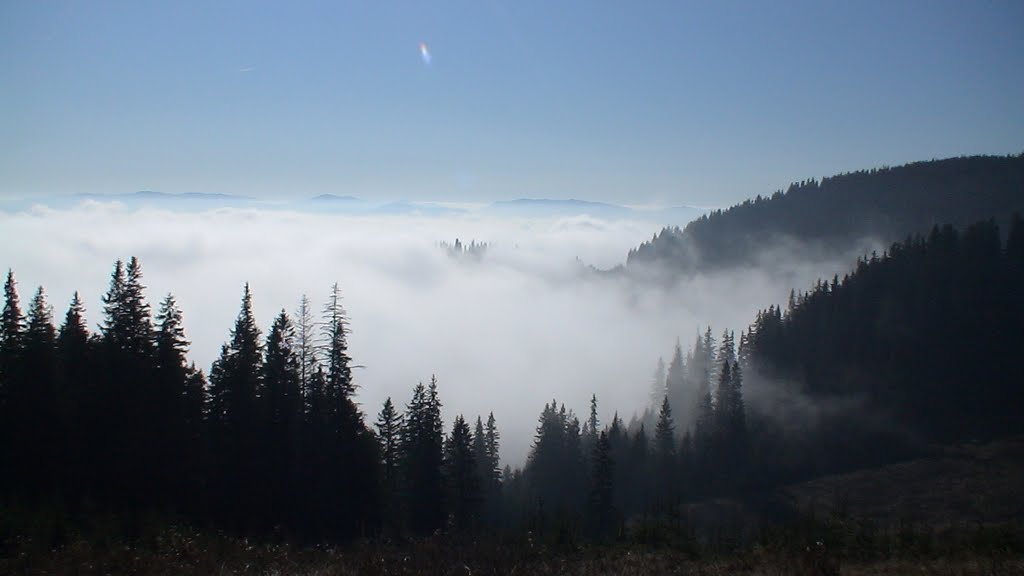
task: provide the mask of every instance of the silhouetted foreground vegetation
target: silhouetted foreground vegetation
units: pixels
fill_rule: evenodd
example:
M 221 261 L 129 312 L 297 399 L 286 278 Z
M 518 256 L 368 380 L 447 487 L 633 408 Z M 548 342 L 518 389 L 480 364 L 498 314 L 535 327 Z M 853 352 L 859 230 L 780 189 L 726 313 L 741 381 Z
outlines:
M 685 355 L 678 344 L 670 363 L 655 375 L 652 410 L 628 426 L 617 416 L 602 427 L 594 397 L 585 420 L 554 400 L 541 413 L 530 457 L 522 469 L 499 468 L 500 435 L 493 415 L 469 420 L 459 414 L 446 434 L 437 380 L 417 384 L 403 411 L 388 398 L 370 429 L 352 398 L 356 390 L 347 344 L 347 320 L 335 285 L 317 323 L 304 297 L 294 317 L 281 310 L 265 338 L 253 318 L 251 292 L 246 285 L 238 318 L 208 376 L 188 362 L 181 312 L 168 294 L 154 317 L 145 301 L 139 261 L 114 265 L 99 333 L 89 333 L 77 294 L 58 329 L 41 287 L 23 315 L 13 273 L 8 272 L 0 328 L 0 404 L 4 562 L 14 571 L 65 570 L 84 562 L 126 571 L 155 562 L 199 572 L 242 571 L 265 562 L 265 571 L 436 573 L 439 565 L 479 573 L 582 571 L 659 573 L 675 560 L 698 571 L 757 570 L 791 562 L 882 561 L 911 554 L 911 543 L 924 557 L 1011 558 L 1021 553 L 1019 526 L 980 519 L 973 528 L 864 526 L 830 535 L 843 517 L 808 520 L 775 495 L 783 485 L 824 474 L 880 465 L 918 454 L 929 444 L 997 438 L 1023 432 L 1020 349 L 1024 349 L 1024 223 L 1014 215 L 1005 244 L 994 221 L 976 223 L 960 233 L 948 225 L 893 245 L 884 255 L 863 259 L 849 276 L 818 283 L 808 294 L 793 294 L 786 309 L 770 306 L 739 337 L 705 330 Z M 730 517 L 705 504 L 722 498 L 743 504 L 732 525 L 701 522 L 701 505 L 720 519 Z M 292 546 L 313 542 L 361 542 L 317 553 Z M 671 550 L 645 556 L 647 548 Z
M 362 540 L 339 546 L 299 547 L 291 544 L 248 540 L 218 532 L 199 531 L 158 520 L 130 540 L 109 532 L 70 535 L 66 543 L 49 547 L 24 536 L 6 542 L 0 562 L 0 572 L 7 574 L 242 574 L 335 575 L 450 575 L 565 574 L 594 575 L 631 574 L 729 575 L 734 574 L 811 576 L 849 574 L 1007 575 L 1024 573 L 1024 533 L 1020 524 L 996 528 L 979 527 L 938 532 L 904 527 L 893 531 L 850 530 L 840 519 L 826 522 L 807 522 L 763 534 L 763 540 L 745 548 L 734 548 L 716 544 L 654 545 L 636 540 L 624 540 L 612 547 L 565 543 L 557 546 L 533 540 L 529 535 L 516 539 L 455 540 L 441 536 L 406 541 Z

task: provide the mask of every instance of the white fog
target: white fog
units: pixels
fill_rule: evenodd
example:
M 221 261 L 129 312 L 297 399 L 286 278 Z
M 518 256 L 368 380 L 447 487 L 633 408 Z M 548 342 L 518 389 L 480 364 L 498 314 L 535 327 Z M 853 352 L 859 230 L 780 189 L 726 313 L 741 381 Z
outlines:
M 690 277 L 669 288 L 625 278 L 582 274 L 581 262 L 605 269 L 623 262 L 628 251 L 661 229 L 655 223 L 591 218 L 503 219 L 472 214 L 444 217 L 323 215 L 279 210 L 235 209 L 189 212 L 126 208 L 120 204 L 89 201 L 73 209 L 57 210 L 41 207 L 18 213 L 0 213 L 0 262 L 14 270 L 22 300 L 27 301 L 38 284 L 44 286 L 59 325 L 74 290 L 81 292 L 90 326 L 97 330 L 113 261 L 136 256 L 141 260 L 149 304 L 154 308 L 168 291 L 174 294 L 184 314 L 191 359 L 207 372 L 235 321 L 244 282 L 250 282 L 256 316 L 265 335 L 272 319 L 283 307 L 292 315 L 304 293 L 319 311 L 332 283 L 339 282 L 350 321 L 349 345 L 359 387 L 357 399 L 370 422 L 388 395 L 402 408 L 416 383 L 437 375 L 446 423 L 459 413 L 471 418 L 493 411 L 503 437 L 502 460 L 515 466 L 525 458 L 540 409 L 553 398 L 582 414 L 592 393 L 598 394 L 601 420 L 608 422 L 616 409 L 625 420 L 644 406 L 657 357 L 669 355 L 677 337 L 690 346 L 698 328 L 711 324 L 716 336 L 727 327 L 739 333 L 762 307 L 785 302 L 791 288 L 807 288 L 814 280 L 847 270 L 857 254 L 831 261 L 798 260 L 776 250 L 761 267 Z M 457 239 L 489 243 L 481 261 L 451 258 L 438 243 Z

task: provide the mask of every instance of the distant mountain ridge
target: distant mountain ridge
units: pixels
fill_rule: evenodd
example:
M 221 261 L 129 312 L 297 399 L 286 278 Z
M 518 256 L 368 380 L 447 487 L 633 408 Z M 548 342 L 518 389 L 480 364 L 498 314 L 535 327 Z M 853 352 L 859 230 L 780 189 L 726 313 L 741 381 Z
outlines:
M 686 272 L 745 265 L 755 262 L 761 250 L 791 241 L 813 244 L 820 253 L 846 253 L 868 237 L 888 244 L 915 233 L 924 233 L 937 224 L 965 225 L 991 217 L 1005 223 L 1014 211 L 1024 212 L 1024 154 L 1013 156 L 976 156 L 927 161 L 842 174 L 817 180 L 813 179 L 792 184 L 785 192 L 778 191 L 769 197 L 760 196 L 724 210 L 715 210 L 691 222 L 683 228 L 666 227 L 649 241 L 628 252 L 626 268 L 634 268 L 654 265 L 676 272 Z
M 252 197 L 218 193 L 171 193 L 145 190 L 131 193 L 97 194 L 90 193 L 36 198 L 0 199 L 0 209 L 13 210 L 25 210 L 36 204 L 43 204 L 52 208 L 71 208 L 86 200 L 101 202 L 117 202 L 131 208 L 154 207 L 167 209 L 202 210 L 220 207 L 247 207 L 267 209 L 281 209 L 349 215 L 419 216 L 438 217 L 477 213 L 489 216 L 512 218 L 562 218 L 587 216 L 607 220 L 632 219 L 666 225 L 688 222 L 706 213 L 705 209 L 684 205 L 664 207 L 640 208 L 601 202 L 572 199 L 522 198 L 466 207 L 428 201 L 375 201 L 352 195 L 320 194 L 312 197 L 285 201 L 264 200 Z

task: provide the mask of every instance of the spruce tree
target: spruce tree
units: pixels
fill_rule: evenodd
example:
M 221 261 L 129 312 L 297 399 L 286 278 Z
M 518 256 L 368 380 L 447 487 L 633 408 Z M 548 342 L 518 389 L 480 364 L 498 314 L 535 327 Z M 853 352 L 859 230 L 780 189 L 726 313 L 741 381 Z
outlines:
M 187 437 L 185 391 L 190 374 L 186 358 L 189 343 L 185 338 L 182 315 L 173 296 L 169 293 L 161 303 L 156 318 L 156 329 L 154 333 L 155 362 L 154 387 L 147 403 L 152 402 L 153 409 L 149 411 L 150 422 L 154 427 L 152 438 L 154 444 L 148 451 L 154 459 L 153 465 L 157 470 L 155 490 L 173 501 L 184 501 L 188 496 L 180 492 L 186 481 L 182 476 L 182 463 L 192 456 L 190 443 Z
M 11 407 L 10 401 L 11 388 L 17 378 L 17 363 L 22 351 L 25 328 L 25 321 L 20 307 L 15 278 L 12 270 L 8 270 L 4 290 L 5 301 L 2 313 L 0 317 L 0 425 L 8 428 L 4 433 L 1 450 L 5 449 L 15 434 L 15 430 L 11 429 L 10 415 L 12 410 L 17 410 L 17 407 Z
M 677 483 L 676 472 L 677 467 L 675 430 L 670 403 L 666 395 L 662 403 L 655 432 L 655 483 L 658 500 L 663 504 L 669 504 L 672 500 L 674 489 Z
M 650 386 L 649 393 L 649 406 L 652 407 L 658 406 L 661 401 L 669 392 L 667 384 L 667 376 L 666 367 L 663 358 L 659 357 L 657 363 Z M 681 349 L 680 351 L 680 363 L 681 361 Z
M 104 319 L 101 329 L 102 355 L 102 371 L 97 389 L 98 405 L 103 411 L 97 418 L 103 451 L 99 456 L 104 474 L 102 489 L 106 497 L 140 508 L 153 503 L 164 462 L 157 447 L 166 445 L 161 438 L 166 430 L 152 424 L 160 421 L 162 408 L 154 377 L 155 363 L 152 321 L 149 306 L 144 300 L 141 265 L 133 256 L 126 267 L 120 260 L 115 262 L 108 291 L 104 297 Z
M 210 380 L 211 411 L 210 416 L 216 465 L 214 502 L 218 513 L 247 527 L 260 510 L 259 489 L 250 479 L 257 477 L 260 471 L 260 439 L 263 433 L 260 429 L 258 408 L 262 390 L 262 345 L 252 308 L 252 294 L 246 282 L 239 313 L 227 344 L 222 346 L 221 354 L 211 367 Z
M 347 343 L 348 321 L 341 303 L 341 294 L 339 286 L 336 282 L 332 287 L 322 315 L 322 327 L 323 331 L 320 349 L 325 364 L 326 376 L 327 395 L 334 402 L 343 398 L 349 398 L 354 394 L 355 386 L 352 377 Z M 340 406 L 335 406 L 331 409 L 340 409 Z
M 500 465 L 500 435 L 498 430 L 493 412 L 490 412 L 486 423 L 485 432 L 485 452 L 489 467 L 487 475 L 485 476 L 493 487 L 500 487 L 500 483 L 502 476 Z
M 57 336 L 57 389 L 56 406 L 58 414 L 60 443 L 64 448 L 64 458 L 57 466 L 70 471 L 64 478 L 73 477 L 76 481 L 64 481 L 63 491 L 73 503 L 91 491 L 95 485 L 97 472 L 94 460 L 89 456 L 99 450 L 94 438 L 96 426 L 92 420 L 97 411 L 92 345 L 85 319 L 85 310 L 78 293 L 75 292 Z
M 265 347 L 265 357 L 262 368 L 262 385 L 265 392 L 261 399 L 264 422 L 263 429 L 263 452 L 262 463 L 265 478 L 264 493 L 268 499 L 266 517 L 268 522 L 280 522 L 281 518 L 293 510 L 294 504 L 291 494 L 295 481 L 296 461 L 303 416 L 303 408 L 298 361 L 293 348 L 294 333 L 290 318 L 282 309 L 276 318 L 268 335 Z
M 472 436 L 473 440 L 473 455 L 477 466 L 479 479 L 481 484 L 481 492 L 483 492 L 484 484 L 489 476 L 489 469 L 490 463 L 487 455 L 485 431 L 482 418 L 477 416 Z
M 473 439 L 468 425 L 460 414 L 454 421 L 451 433 L 445 444 L 444 465 L 448 502 L 456 530 L 466 530 L 476 525 L 479 513 L 480 497 L 480 477 L 473 451 Z
M 675 431 L 670 404 L 667 396 L 663 398 L 659 414 L 655 437 L 656 453 L 660 459 L 671 460 L 675 458 Z
M 317 373 L 319 366 L 316 354 L 316 344 L 315 325 L 308 297 L 303 295 L 295 315 L 295 351 L 299 368 L 300 384 L 304 397 L 308 398 L 311 392 L 313 379 Z
M 444 525 L 444 487 L 442 471 L 443 455 L 443 433 L 440 412 L 441 405 L 437 393 L 436 377 L 432 377 L 429 388 L 420 383 L 416 387 L 411 401 L 406 410 L 406 418 L 402 433 L 403 474 L 407 484 L 407 507 L 410 529 L 417 534 L 428 534 Z
M 589 416 L 583 427 L 582 436 L 583 446 L 588 450 L 592 448 L 597 439 L 597 435 L 599 430 L 599 421 L 597 411 L 597 403 L 596 394 L 592 394 L 590 402 Z
M 589 505 L 591 534 L 598 539 L 603 539 L 610 534 L 614 526 L 613 481 L 615 472 L 608 435 L 603 430 L 599 436 L 591 456 L 592 463 L 589 496 Z
M 16 380 L 10 391 L 10 398 L 14 409 L 13 422 L 21 432 L 20 438 L 15 438 L 21 458 L 15 458 L 12 473 L 21 475 L 33 492 L 48 494 L 54 487 L 57 471 L 55 464 L 64 458 L 59 452 L 59 444 L 56 396 L 56 330 L 53 324 L 51 307 L 47 304 L 43 288 L 39 287 L 30 303 L 24 335 L 21 362 L 22 377 Z
M 383 517 L 385 524 L 385 530 L 390 534 L 398 531 L 400 527 L 400 479 L 402 430 L 403 418 L 396 410 L 389 396 L 384 403 L 375 423 L 381 458 L 382 472 L 381 476 L 383 505 Z

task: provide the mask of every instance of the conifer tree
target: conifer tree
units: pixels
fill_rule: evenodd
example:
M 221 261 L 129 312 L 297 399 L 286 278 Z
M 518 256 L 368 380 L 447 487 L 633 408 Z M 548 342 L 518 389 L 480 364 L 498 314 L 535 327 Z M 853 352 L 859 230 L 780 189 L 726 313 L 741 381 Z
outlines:
M 151 437 L 152 444 L 147 450 L 153 461 L 156 476 L 153 489 L 167 499 L 180 500 L 186 496 L 177 493 L 182 484 L 180 463 L 190 455 L 185 424 L 185 392 L 189 375 L 186 357 L 189 343 L 185 338 L 182 315 L 173 296 L 169 293 L 161 303 L 156 318 L 156 328 L 153 336 L 155 353 L 153 387 L 146 401 L 148 407 L 147 411 L 153 430 Z
M 582 434 L 583 445 L 588 448 L 592 448 L 596 441 L 599 428 L 599 421 L 597 411 L 597 403 L 596 394 L 592 394 L 590 405 L 589 416 L 583 427 Z
M 659 407 L 663 398 L 667 395 L 671 404 L 682 410 L 681 417 L 688 422 L 692 421 L 693 408 L 696 404 L 695 387 L 688 377 L 687 368 L 693 369 L 692 362 L 686 363 L 680 343 L 677 339 L 673 350 L 673 354 L 666 370 L 664 386 L 665 392 L 658 398 L 652 401 L 652 407 Z
M 657 497 L 662 504 L 669 504 L 672 500 L 673 492 L 677 482 L 676 474 L 677 462 L 675 431 L 671 408 L 667 395 L 662 403 L 655 432 L 655 485 L 657 489 Z
M 220 424 L 223 432 L 240 439 L 252 432 L 256 424 L 258 398 L 261 394 L 262 350 L 260 331 L 256 323 L 252 308 L 252 296 L 248 283 L 245 283 L 240 311 L 227 343 L 222 348 L 221 354 L 211 370 L 210 383 L 213 421 Z
M 487 476 L 493 484 L 499 484 L 501 479 L 502 475 L 500 465 L 500 434 L 497 428 L 495 418 L 493 412 L 490 412 L 486 423 L 485 432 L 485 452 L 489 464 L 489 468 Z
M 71 501 L 76 501 L 92 490 L 96 482 L 97 472 L 93 459 L 89 456 L 99 450 L 94 443 L 95 424 L 91 421 L 97 411 L 92 347 L 89 340 L 90 336 L 84 317 L 85 313 L 79 294 L 75 292 L 57 336 L 56 371 L 57 392 L 55 400 L 58 417 L 59 435 L 64 457 L 57 466 L 72 472 L 63 477 L 75 477 L 76 481 L 63 481 L 61 492 L 66 494 Z
M 420 383 L 414 390 L 413 397 L 407 408 L 402 434 L 403 475 L 407 483 L 407 507 L 410 528 L 414 533 L 422 534 L 430 533 L 444 525 L 444 486 L 442 473 L 443 453 L 443 434 L 440 416 L 440 403 L 437 393 L 436 377 L 432 377 L 429 388 Z
M 478 474 L 481 485 L 481 492 L 483 492 L 484 484 L 489 477 L 489 470 L 490 464 L 486 449 L 486 442 L 485 431 L 482 418 L 477 416 L 474 429 L 472 434 L 473 442 L 473 454 L 478 470 Z
M 675 460 L 675 429 L 670 404 L 667 396 L 663 398 L 660 410 L 655 436 L 656 453 L 660 459 L 667 461 Z
M 265 396 L 261 399 L 263 419 L 263 441 L 264 451 L 262 459 L 265 479 L 264 492 L 268 500 L 266 512 L 270 522 L 277 520 L 293 507 L 290 496 L 291 486 L 297 481 L 294 475 L 303 414 L 303 401 L 301 393 L 298 361 L 293 348 L 294 332 L 290 318 L 282 309 L 276 318 L 268 335 L 265 348 L 265 359 L 262 366 L 262 384 Z
M 444 467 L 448 500 L 455 528 L 459 530 L 467 530 L 475 525 L 478 517 L 480 498 L 480 482 L 479 473 L 473 451 L 473 439 L 468 425 L 460 414 L 454 421 L 451 433 L 445 444 Z
M 389 534 L 398 531 L 400 524 L 399 512 L 401 503 L 400 499 L 401 433 L 403 422 L 402 416 L 396 410 L 389 396 L 384 403 L 375 423 L 381 458 L 382 472 L 381 476 L 382 488 L 384 528 Z
M 153 331 L 150 309 L 144 298 L 141 267 L 137 258 L 132 257 L 126 267 L 120 260 L 115 262 L 108 291 L 104 297 L 104 319 L 101 327 L 102 367 L 97 388 L 98 405 L 103 412 L 96 419 L 102 452 L 96 455 L 104 472 L 101 486 L 106 498 L 116 499 L 140 508 L 153 503 L 164 463 L 158 446 L 165 446 L 162 436 L 167 429 L 152 424 L 162 420 L 162 408 L 154 379 L 155 363 Z
M 45 494 L 54 487 L 56 472 L 55 464 L 60 457 L 57 430 L 58 425 L 55 399 L 56 393 L 56 365 L 55 329 L 53 324 L 51 307 L 46 302 L 43 288 L 39 287 L 30 303 L 19 362 L 21 375 L 10 388 L 10 399 L 16 411 L 12 418 L 12 422 L 20 432 L 20 437 L 14 439 L 21 457 L 15 459 L 11 472 L 20 475 L 37 491 Z
M 273 435 L 290 444 L 297 433 L 303 410 L 300 376 L 300 366 L 294 345 L 295 335 L 291 320 L 283 309 L 275 319 L 266 342 L 262 379 L 266 397 L 265 401 L 267 414 Z
M 319 366 L 316 354 L 316 344 L 315 325 L 312 315 L 312 311 L 308 297 L 303 295 L 295 315 L 295 353 L 297 357 L 301 390 L 307 399 L 311 395 L 312 381 L 317 373 Z
M 601 539 L 607 536 L 612 530 L 614 519 L 613 490 L 614 467 L 608 435 L 603 430 L 599 436 L 591 456 L 592 468 L 589 495 L 590 524 L 594 537 Z
M 347 343 L 348 321 L 341 303 L 341 294 L 339 286 L 336 282 L 332 287 L 326 304 L 323 311 L 322 320 L 323 335 L 320 350 L 325 362 L 327 395 L 334 402 L 343 398 L 349 398 L 354 394 L 355 386 L 352 377 Z M 331 409 L 340 409 L 339 405 Z
M 669 394 L 669 389 L 667 383 L 667 376 L 666 367 L 663 358 L 659 357 L 657 363 L 650 386 L 649 395 L 649 404 L 652 408 L 658 405 L 665 396 Z M 680 351 L 680 363 L 681 361 L 681 349 Z
M 218 513 L 237 522 L 248 524 L 259 509 L 257 504 L 260 487 L 250 481 L 260 473 L 260 453 L 259 402 L 262 395 L 262 343 L 252 308 L 252 294 L 246 282 L 239 313 L 227 344 L 222 346 L 221 355 L 213 364 L 210 375 L 211 425 L 217 466 L 214 501 L 220 509 Z
M 19 409 L 11 397 L 12 388 L 17 388 L 18 366 L 22 351 L 25 328 L 25 321 L 21 310 L 13 271 L 8 269 L 4 290 L 5 301 L 0 320 L 0 457 L 9 462 L 14 440 L 19 432 L 14 419 Z M 8 482 L 10 478 L 3 478 L 0 474 L 0 482 Z

